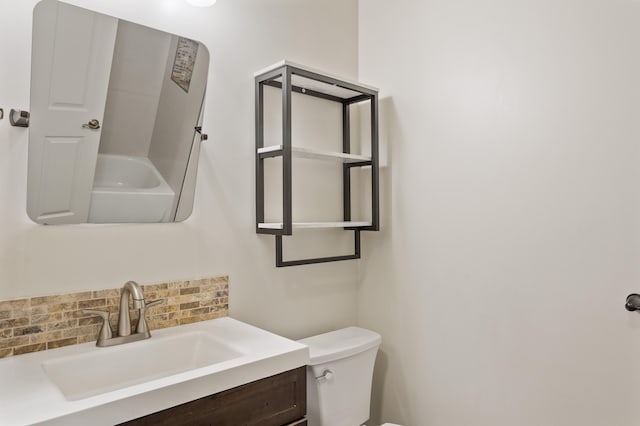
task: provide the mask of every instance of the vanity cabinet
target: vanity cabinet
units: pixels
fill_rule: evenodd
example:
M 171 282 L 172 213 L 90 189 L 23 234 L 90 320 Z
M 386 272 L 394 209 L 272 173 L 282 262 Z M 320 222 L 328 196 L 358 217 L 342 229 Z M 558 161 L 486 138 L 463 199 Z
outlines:
M 255 73 L 256 171 L 256 233 L 276 236 L 276 267 L 284 267 L 356 259 L 360 259 L 360 231 L 379 231 L 379 212 L 378 89 L 370 86 L 329 75 L 289 61 L 282 61 Z M 299 222 L 293 217 L 292 172 L 292 158 L 301 158 L 342 164 L 342 186 L 334 189 L 342 192 L 343 204 L 343 220 L 337 222 L 325 221 Z M 330 150 L 305 148 L 293 140 L 292 119 L 293 115 L 293 93 L 297 96 L 308 96 L 341 106 L 342 112 L 342 152 L 335 152 Z M 353 254 L 292 260 L 285 260 L 283 253 L 283 236 L 292 236 L 295 229 L 324 229 L 329 228 L 343 229 L 354 232 Z M 281 163 L 282 199 L 282 222 L 265 221 L 265 160 L 278 157 Z M 367 221 L 356 221 L 352 219 L 351 192 L 351 170 L 365 168 L 370 169 L 370 199 L 371 219 Z M 280 144 L 265 146 L 265 86 L 280 90 L 282 98 L 282 139 Z M 369 104 L 369 155 L 362 155 L 351 152 L 351 107 L 359 104 Z
M 305 366 L 189 402 L 124 423 L 121 425 L 152 426 L 202 426 L 206 425 L 225 426 L 255 425 L 266 426 L 304 426 L 308 424 L 304 418 L 306 413 L 306 368 Z

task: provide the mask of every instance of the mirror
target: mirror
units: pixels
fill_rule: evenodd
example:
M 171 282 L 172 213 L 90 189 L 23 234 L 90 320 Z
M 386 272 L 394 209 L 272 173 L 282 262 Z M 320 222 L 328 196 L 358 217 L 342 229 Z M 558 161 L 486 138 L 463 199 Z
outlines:
M 191 214 L 201 137 L 200 130 L 210 54 L 204 45 L 195 41 L 54 0 L 42 0 L 34 9 L 31 81 L 31 116 L 29 133 L 27 211 L 30 219 L 42 224 L 170 222 L 183 220 Z

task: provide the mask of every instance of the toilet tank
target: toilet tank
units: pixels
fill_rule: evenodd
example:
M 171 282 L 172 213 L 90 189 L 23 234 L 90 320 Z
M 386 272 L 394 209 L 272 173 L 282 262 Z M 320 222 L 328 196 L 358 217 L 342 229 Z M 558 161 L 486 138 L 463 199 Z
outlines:
M 298 341 L 309 347 L 310 361 L 307 370 L 307 413 L 309 426 L 359 426 L 368 420 L 370 413 L 370 404 L 373 369 L 378 348 L 381 342 L 381 337 L 378 333 L 358 327 L 350 327 L 307 338 Z

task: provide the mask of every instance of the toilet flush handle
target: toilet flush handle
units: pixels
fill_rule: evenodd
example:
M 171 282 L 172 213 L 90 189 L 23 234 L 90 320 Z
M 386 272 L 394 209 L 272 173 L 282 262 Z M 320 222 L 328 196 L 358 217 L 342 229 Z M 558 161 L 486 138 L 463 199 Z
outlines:
M 321 375 L 315 378 L 318 382 L 322 382 L 327 381 L 332 379 L 334 374 L 331 370 L 327 369 L 325 369 Z

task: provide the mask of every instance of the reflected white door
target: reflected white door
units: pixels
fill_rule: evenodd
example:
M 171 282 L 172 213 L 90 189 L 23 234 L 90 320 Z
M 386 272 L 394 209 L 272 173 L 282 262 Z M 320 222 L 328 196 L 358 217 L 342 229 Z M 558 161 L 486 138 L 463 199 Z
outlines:
M 27 209 L 30 217 L 36 222 L 50 224 L 82 223 L 87 221 L 100 138 L 100 131 L 81 127 L 93 119 L 102 120 L 104 112 L 117 28 L 117 19 L 59 2 L 46 0 L 38 4 L 34 10 L 34 30 L 32 55 L 31 104 Z

